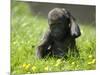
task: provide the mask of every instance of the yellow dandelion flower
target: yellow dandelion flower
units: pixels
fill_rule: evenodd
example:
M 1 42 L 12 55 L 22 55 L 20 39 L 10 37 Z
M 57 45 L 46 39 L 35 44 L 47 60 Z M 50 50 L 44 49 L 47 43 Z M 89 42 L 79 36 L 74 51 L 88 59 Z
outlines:
M 73 65 L 76 63 L 74 62 L 70 63 Z
M 28 69 L 30 66 L 30 64 L 27 64 L 25 68 L 26 69 Z
M 91 63 L 94 64 L 96 61 L 96 59 L 93 59 Z
M 44 68 L 47 72 L 49 69 L 49 67 L 47 66 Z
M 79 65 L 75 66 L 78 67 L 79 67 Z
M 23 64 L 22 67 L 25 68 L 27 64 Z
M 90 62 L 87 63 L 89 64 L 93 64 L 97 61 L 94 59 Z
M 88 62 L 89 65 L 93 63 L 92 62 Z
M 61 62 L 61 59 L 58 59 L 57 62 Z
M 87 56 L 90 58 L 92 58 L 92 55 Z
M 61 63 L 56 63 L 55 66 L 59 66 L 60 64 Z
M 33 65 L 32 70 L 35 71 L 36 69 L 35 65 L 34 67 Z
M 58 62 L 53 66 L 59 66 L 61 63 L 61 59 L 59 59 L 55 62 Z
M 32 64 L 27 64 L 29 66 Z

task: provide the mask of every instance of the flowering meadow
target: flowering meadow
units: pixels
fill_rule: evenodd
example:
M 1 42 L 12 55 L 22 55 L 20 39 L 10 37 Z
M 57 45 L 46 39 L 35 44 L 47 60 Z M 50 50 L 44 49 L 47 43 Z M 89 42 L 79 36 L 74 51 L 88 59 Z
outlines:
M 13 2 L 11 8 L 11 43 L 11 74 L 28 74 L 35 73 L 52 72 L 70 71 L 83 70 L 95 70 L 96 68 L 96 30 L 95 25 L 88 24 L 84 25 L 85 24 L 80 24 L 80 27 L 82 35 L 78 38 L 76 40 L 77 47 L 79 51 L 80 56 L 78 57 L 76 57 L 70 56 L 70 52 L 67 57 L 68 58 L 61 58 L 47 57 L 43 59 L 37 59 L 35 55 L 36 47 L 40 42 L 41 38 L 43 34 L 46 30 L 48 26 L 47 23 L 47 19 L 41 16 L 32 14 L 29 9 L 29 5 L 28 7 L 27 4 L 22 2 Z

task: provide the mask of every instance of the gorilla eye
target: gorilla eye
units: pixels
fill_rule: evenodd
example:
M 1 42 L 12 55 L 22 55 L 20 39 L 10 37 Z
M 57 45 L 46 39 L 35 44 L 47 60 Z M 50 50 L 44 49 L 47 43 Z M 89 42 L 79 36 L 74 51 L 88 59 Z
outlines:
M 56 26 L 54 24 L 50 24 L 50 28 L 54 28 Z
M 53 26 L 55 24 L 50 24 L 50 26 Z

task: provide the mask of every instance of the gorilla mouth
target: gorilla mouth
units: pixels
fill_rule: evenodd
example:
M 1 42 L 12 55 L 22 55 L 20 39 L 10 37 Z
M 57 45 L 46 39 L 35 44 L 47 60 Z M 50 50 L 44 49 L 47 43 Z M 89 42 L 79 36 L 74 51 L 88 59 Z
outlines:
M 63 32 L 65 31 L 60 31 L 58 32 L 53 32 L 52 36 L 56 39 L 59 39 L 60 40 L 65 38 L 66 34 L 66 33 Z
M 58 33 L 59 32 L 55 33 L 52 35 L 56 38 L 62 37 L 66 34 L 60 32 Z
M 65 41 L 64 37 L 65 38 L 64 34 L 63 36 L 60 35 L 52 38 L 57 41 L 64 42 Z

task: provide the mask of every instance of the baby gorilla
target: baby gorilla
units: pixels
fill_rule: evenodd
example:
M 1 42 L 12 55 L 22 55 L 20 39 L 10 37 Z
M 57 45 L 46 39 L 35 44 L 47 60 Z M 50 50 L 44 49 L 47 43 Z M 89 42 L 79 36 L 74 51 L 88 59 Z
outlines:
M 76 47 L 75 40 L 75 38 L 79 37 L 81 35 L 80 30 L 78 25 L 75 21 L 75 19 L 70 13 L 70 12 L 64 9 L 60 8 L 55 8 L 51 10 L 48 15 L 48 20 L 49 28 L 47 32 L 44 36 L 42 43 L 37 47 L 36 54 L 38 58 L 43 58 L 47 55 L 50 54 L 57 57 L 61 57 L 65 56 L 65 55 L 68 51 L 69 50 L 74 51 Z

